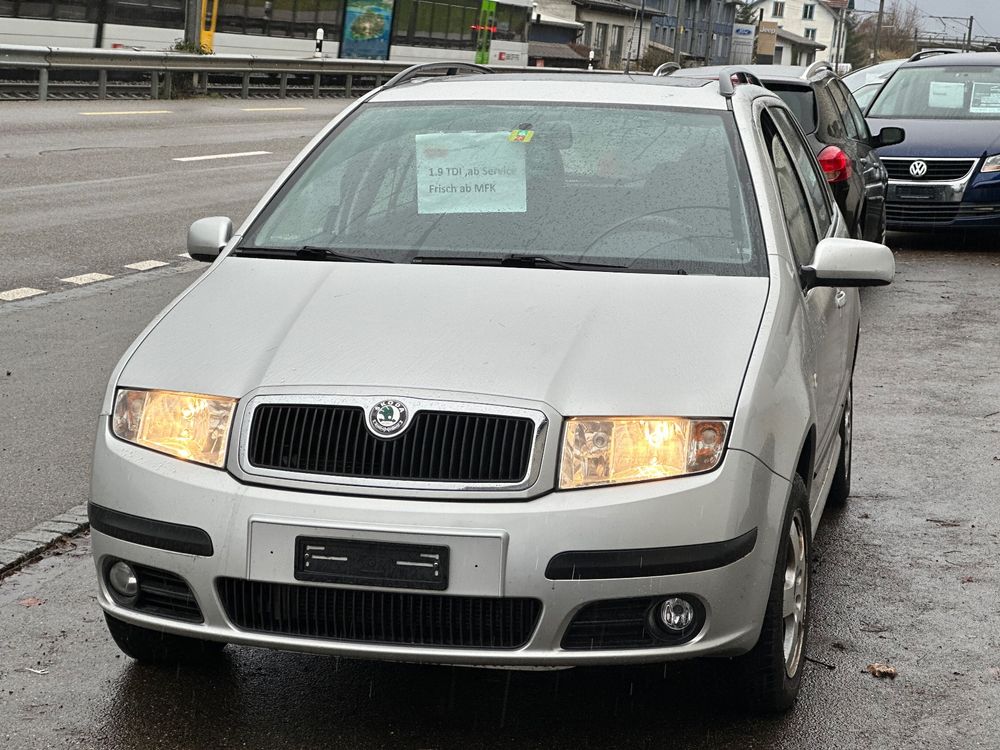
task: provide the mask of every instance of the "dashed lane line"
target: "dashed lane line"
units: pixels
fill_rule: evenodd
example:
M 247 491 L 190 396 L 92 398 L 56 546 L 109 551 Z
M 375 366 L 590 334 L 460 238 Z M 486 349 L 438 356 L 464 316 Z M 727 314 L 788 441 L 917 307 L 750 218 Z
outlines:
M 24 299 L 45 293 L 46 291 L 28 287 L 22 287 L 0 292 L 0 300 L 9 302 Z
M 147 260 L 145 261 L 137 262 L 125 265 L 125 267 L 131 269 L 139 271 L 143 271 L 161 267 L 168 265 L 168 262 L 153 260 Z
M 208 155 L 185 157 L 176 157 L 171 160 L 181 162 L 192 162 L 208 160 L 224 159 L 253 156 L 269 155 L 273 152 L 263 151 L 251 151 L 249 152 L 240 152 Z
M 82 285 L 92 283 L 109 279 L 114 277 L 112 275 L 97 273 L 90 273 L 61 279 L 61 281 L 77 285 Z
M 141 115 L 164 114 L 170 114 L 173 112 L 169 110 L 137 110 L 133 111 L 102 111 L 80 112 L 79 114 L 83 116 L 104 116 L 127 115 Z

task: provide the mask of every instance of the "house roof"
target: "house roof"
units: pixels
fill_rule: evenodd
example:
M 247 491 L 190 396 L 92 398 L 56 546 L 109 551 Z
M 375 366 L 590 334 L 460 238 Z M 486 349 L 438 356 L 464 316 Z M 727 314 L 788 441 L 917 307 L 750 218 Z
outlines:
M 817 50 L 822 50 L 826 49 L 826 45 L 821 44 L 815 41 L 793 33 L 782 28 L 776 30 L 776 36 L 780 39 L 798 46 L 811 48 Z
M 617 13 L 633 17 L 640 12 L 640 5 L 621 2 L 621 0 L 572 0 L 573 5 L 585 8 L 589 8 L 606 12 Z M 643 13 L 643 17 L 652 17 L 664 14 L 662 10 L 646 7 Z
M 578 29 L 583 28 L 583 24 L 574 20 L 566 19 L 540 12 L 532 15 L 532 22 L 547 25 Z
M 555 60 L 587 60 L 588 58 L 575 50 L 570 45 L 560 43 L 536 41 L 528 41 L 528 53 L 530 58 L 539 58 Z

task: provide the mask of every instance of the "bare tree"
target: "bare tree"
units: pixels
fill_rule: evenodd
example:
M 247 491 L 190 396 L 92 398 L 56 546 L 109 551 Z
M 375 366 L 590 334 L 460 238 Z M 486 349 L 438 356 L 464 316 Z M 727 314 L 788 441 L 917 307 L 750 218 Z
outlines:
M 878 20 L 877 14 L 871 13 L 862 18 L 857 14 L 852 15 L 852 23 L 848 23 L 849 33 L 847 60 L 856 67 L 883 60 L 908 57 L 914 52 L 914 39 L 920 28 L 920 13 L 914 5 L 898 0 L 892 0 L 886 5 L 879 41 L 878 60 L 871 60 L 873 49 L 876 25 Z

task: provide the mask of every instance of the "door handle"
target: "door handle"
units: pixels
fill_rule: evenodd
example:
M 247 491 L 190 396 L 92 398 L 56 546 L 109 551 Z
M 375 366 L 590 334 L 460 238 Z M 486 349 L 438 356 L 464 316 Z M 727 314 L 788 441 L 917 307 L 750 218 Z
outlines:
M 835 303 L 838 308 L 842 308 L 846 305 L 847 299 L 847 292 L 841 289 L 836 292 L 834 299 Z

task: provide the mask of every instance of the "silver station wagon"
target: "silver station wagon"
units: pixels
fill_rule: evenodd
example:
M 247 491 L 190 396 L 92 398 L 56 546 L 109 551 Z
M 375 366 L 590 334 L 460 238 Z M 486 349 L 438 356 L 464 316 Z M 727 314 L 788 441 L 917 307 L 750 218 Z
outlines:
M 115 370 L 100 414 L 90 509 L 101 602 L 111 634 L 124 652 L 142 661 L 167 661 L 202 656 L 231 643 L 356 657 L 517 668 L 655 662 L 706 656 L 729 657 L 755 708 L 788 709 L 799 690 L 808 622 L 810 541 L 826 504 L 847 498 L 851 472 L 852 377 L 859 326 L 859 286 L 890 283 L 895 268 L 888 248 L 852 239 L 789 109 L 744 73 L 724 71 L 719 81 L 605 74 L 496 74 L 466 63 L 417 66 L 352 104 L 309 144 L 235 233 L 227 218 L 202 219 L 187 238 L 192 257 L 215 263 L 142 332 Z

